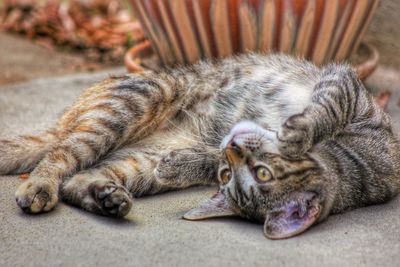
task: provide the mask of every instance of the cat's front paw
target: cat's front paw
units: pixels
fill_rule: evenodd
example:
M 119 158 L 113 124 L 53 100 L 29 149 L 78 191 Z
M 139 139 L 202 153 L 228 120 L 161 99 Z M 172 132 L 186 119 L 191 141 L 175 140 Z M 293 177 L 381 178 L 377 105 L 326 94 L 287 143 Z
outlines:
M 171 151 L 171 152 L 164 156 L 158 163 L 154 171 L 154 174 L 156 178 L 160 183 L 165 184 L 172 184 L 179 183 L 179 164 L 182 160 L 182 154 L 181 154 L 176 151 Z
M 58 201 L 58 187 L 54 184 L 47 181 L 35 180 L 29 179 L 22 184 L 17 190 L 15 195 L 18 206 L 25 212 L 30 213 L 35 213 L 46 212 L 52 210 L 56 205 Z
M 289 158 L 299 158 L 305 154 L 312 147 L 313 139 L 313 132 L 312 125 L 309 120 L 303 114 L 293 115 L 294 116 L 289 117 L 281 127 L 278 133 L 278 148 L 281 154 Z
M 90 211 L 113 217 L 122 217 L 128 214 L 131 209 L 132 205 L 132 200 L 127 190 L 122 186 L 120 186 L 111 181 L 94 181 L 89 187 L 89 191 L 91 195 L 94 200 L 94 206 L 90 206 L 84 207 Z

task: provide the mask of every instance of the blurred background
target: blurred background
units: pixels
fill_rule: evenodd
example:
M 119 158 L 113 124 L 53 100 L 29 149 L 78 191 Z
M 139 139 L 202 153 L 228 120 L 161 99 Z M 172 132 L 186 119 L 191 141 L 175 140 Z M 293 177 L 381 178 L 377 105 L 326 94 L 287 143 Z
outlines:
M 122 66 L 124 54 L 128 48 L 144 38 L 138 22 L 134 17 L 128 1 L 106 0 L 0 0 L 0 84 L 11 83 L 31 79 L 84 71 L 92 71 L 115 66 Z
M 145 40 L 145 36 L 138 20 L 133 9 L 138 9 L 137 3 L 141 2 L 144 8 L 152 1 L 142 0 L 132 1 L 100 0 L 0 0 L 0 85 L 33 79 L 86 71 L 92 71 L 124 65 L 124 56 L 129 49 Z M 379 64 L 385 68 L 384 73 L 390 73 L 392 77 L 400 67 L 400 27 L 395 26 L 400 24 L 400 1 L 394 0 L 380 1 L 379 6 L 367 29 L 363 40 L 375 47 L 380 55 Z M 352 2 L 345 0 L 340 0 L 340 2 Z M 205 4 L 209 0 L 199 2 Z M 316 0 L 317 5 L 322 1 Z M 147 34 L 152 30 L 147 29 Z M 252 3 L 258 1 L 247 1 Z M 178 5 L 175 9 L 179 11 Z M 179 0 L 178 4 L 183 2 Z

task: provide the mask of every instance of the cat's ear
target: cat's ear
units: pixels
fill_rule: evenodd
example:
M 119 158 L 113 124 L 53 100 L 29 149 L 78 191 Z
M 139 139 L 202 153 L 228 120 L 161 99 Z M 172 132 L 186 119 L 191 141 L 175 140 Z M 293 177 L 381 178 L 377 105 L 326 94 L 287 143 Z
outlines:
M 284 204 L 279 208 L 271 212 L 267 213 L 264 225 L 264 233 L 267 238 L 272 239 L 285 239 L 302 233 L 305 231 L 317 221 L 321 213 L 321 207 L 316 198 L 314 193 L 306 192 L 302 193 L 297 193 L 291 197 L 290 201 Z
M 184 214 L 183 218 L 187 220 L 201 220 L 210 218 L 219 217 L 234 216 L 235 214 L 229 207 L 224 194 L 219 191 L 214 196 L 199 207 L 191 210 L 185 214 Z

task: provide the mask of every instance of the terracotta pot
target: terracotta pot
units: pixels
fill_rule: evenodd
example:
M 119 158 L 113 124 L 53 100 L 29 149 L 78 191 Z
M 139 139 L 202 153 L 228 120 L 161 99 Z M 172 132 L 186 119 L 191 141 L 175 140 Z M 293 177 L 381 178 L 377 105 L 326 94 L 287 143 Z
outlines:
M 317 64 L 333 60 L 341 61 L 348 58 L 356 50 L 365 31 L 377 7 L 379 0 L 130 0 L 145 32 L 162 64 L 171 65 L 178 63 L 192 63 L 203 57 L 217 57 L 222 58 L 237 53 L 251 51 L 291 53 L 311 60 Z

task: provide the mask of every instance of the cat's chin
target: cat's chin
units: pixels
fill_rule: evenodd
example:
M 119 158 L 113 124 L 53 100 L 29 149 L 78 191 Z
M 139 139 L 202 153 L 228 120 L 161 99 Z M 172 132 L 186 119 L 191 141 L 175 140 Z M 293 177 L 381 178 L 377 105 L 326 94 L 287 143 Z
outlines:
M 322 208 L 318 200 L 313 193 L 301 193 L 301 197 L 297 200 L 294 200 L 284 204 L 279 212 L 272 212 L 267 214 L 264 226 L 264 233 L 267 238 L 272 239 L 286 239 L 301 234 L 317 222 L 320 216 Z

